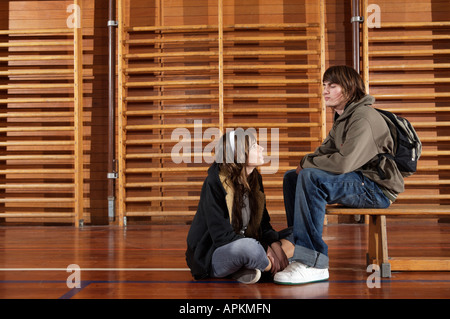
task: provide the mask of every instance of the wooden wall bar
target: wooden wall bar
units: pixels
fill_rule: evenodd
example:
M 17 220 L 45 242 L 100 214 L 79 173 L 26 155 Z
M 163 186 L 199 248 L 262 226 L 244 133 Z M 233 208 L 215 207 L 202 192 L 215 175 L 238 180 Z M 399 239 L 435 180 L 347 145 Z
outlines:
M 331 126 L 331 112 L 320 112 L 320 85 L 317 81 L 324 68 L 338 64 L 352 65 L 351 38 L 351 1 L 323 0 L 324 23 L 320 24 L 320 1 L 304 0 L 225 0 L 219 15 L 219 0 L 123 0 L 124 26 L 136 28 L 127 32 L 123 43 L 128 55 L 122 67 L 125 76 L 118 92 L 128 99 L 125 119 L 126 135 L 117 134 L 117 148 L 126 147 L 126 152 L 118 152 L 117 159 L 127 155 L 124 174 L 123 203 L 117 201 L 116 210 L 123 205 L 122 217 L 130 211 L 129 221 L 141 223 L 169 216 L 176 220 L 190 217 L 196 208 L 200 188 L 209 163 L 193 163 L 198 157 L 191 157 L 191 163 L 175 164 L 169 154 L 176 144 L 170 134 L 177 128 L 185 128 L 193 135 L 195 120 L 201 121 L 201 132 L 216 128 L 223 129 L 241 127 L 268 128 L 280 128 L 278 173 L 264 175 L 270 213 L 283 215 L 280 185 L 285 170 L 296 166 L 302 154 L 314 149 Z M 74 223 L 74 176 L 74 119 L 73 35 L 53 34 L 44 39 L 37 35 L 0 34 L 0 145 L 0 213 L 32 213 L 32 218 L 0 217 L 0 224 L 63 222 Z M 416 204 L 428 200 L 448 204 L 449 140 L 449 55 L 448 26 L 406 27 L 405 22 L 448 22 L 450 8 L 447 0 L 391 1 L 368 1 L 380 7 L 382 29 L 367 29 L 370 93 L 377 97 L 377 106 L 399 112 L 414 123 L 424 141 L 424 153 L 418 173 L 407 180 L 408 188 L 401 200 Z M 83 197 L 85 224 L 108 224 L 107 180 L 108 102 L 108 45 L 107 40 L 108 0 L 79 0 L 82 7 L 84 107 L 82 126 L 84 178 Z M 0 30 L 67 29 L 68 8 L 74 0 L 12 0 L 0 2 Z M 191 150 L 202 151 L 209 142 L 204 139 L 201 145 L 194 139 L 191 144 Z M 51 214 L 51 219 L 38 217 L 36 213 Z M 175 26 L 191 26 L 187 29 L 170 30 Z M 32 55 L 34 60 L 28 62 L 24 56 Z M 26 39 L 27 47 L 16 43 Z M 268 140 L 268 155 L 273 154 Z M 13 185 L 37 185 L 25 188 Z M 48 190 L 49 185 L 62 187 Z M 201 30 L 192 26 L 207 26 Z M 320 33 L 325 39 L 316 39 Z
M 154 9 L 158 25 L 135 25 L 131 10 L 128 24 L 120 22 L 119 36 L 122 40 L 119 67 L 119 113 L 123 116 L 119 123 L 119 163 L 123 170 L 119 172 L 119 223 L 124 223 L 124 218 L 148 216 L 191 216 L 195 213 L 202 184 L 213 156 L 204 153 L 226 129 L 254 129 L 272 159 L 266 170 L 271 172 L 265 175 L 265 186 L 270 209 L 273 214 L 284 214 L 281 189 L 283 173 L 297 164 L 300 157 L 315 148 L 325 136 L 325 113 L 320 92 L 322 75 L 325 66 L 324 45 L 324 6 L 322 1 L 307 1 L 290 6 L 290 15 L 297 15 L 296 23 L 286 23 L 284 15 L 275 16 L 267 23 L 252 19 L 256 11 L 277 12 L 285 9 L 281 3 L 272 3 L 242 6 L 228 2 L 204 2 L 208 13 L 193 20 L 187 17 L 185 21 L 174 21 L 171 16 L 181 14 L 182 9 L 197 14 L 202 11 L 194 10 L 184 1 L 173 2 L 159 1 Z M 126 6 L 122 2 L 124 13 L 125 22 Z M 183 139 L 185 148 L 179 151 Z
M 9 222 L 24 219 L 30 220 L 63 221 L 72 223 L 78 226 L 83 223 L 84 202 L 83 197 L 83 93 L 82 40 L 81 28 L 54 25 L 48 26 L 33 26 L 26 23 L 18 25 L 11 23 L 0 31 L 1 69 L 0 124 L 0 217 Z M 14 16 L 21 3 L 10 3 L 8 13 Z M 81 24 L 80 15 L 74 15 L 74 26 Z M 75 6 L 82 7 L 80 1 L 74 1 Z M 58 10 L 65 10 L 67 6 L 60 6 Z

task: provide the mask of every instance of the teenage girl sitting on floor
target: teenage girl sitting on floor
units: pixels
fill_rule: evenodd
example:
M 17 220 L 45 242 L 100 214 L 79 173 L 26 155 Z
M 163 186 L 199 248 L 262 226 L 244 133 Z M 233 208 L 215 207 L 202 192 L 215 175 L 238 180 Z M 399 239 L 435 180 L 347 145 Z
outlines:
M 261 272 L 269 272 L 272 276 L 279 271 L 283 270 L 288 264 L 288 258 L 292 257 L 294 246 L 285 238 L 289 231 L 276 232 L 270 224 L 270 218 L 267 210 L 261 176 L 256 168 L 264 163 L 263 148 L 256 143 L 256 138 L 240 129 L 222 135 L 216 150 L 216 160 L 208 170 L 208 175 L 203 185 L 197 211 L 187 237 L 186 261 L 194 278 L 198 280 L 210 277 L 219 278 L 230 276 L 240 282 L 249 284 L 257 282 L 261 276 Z

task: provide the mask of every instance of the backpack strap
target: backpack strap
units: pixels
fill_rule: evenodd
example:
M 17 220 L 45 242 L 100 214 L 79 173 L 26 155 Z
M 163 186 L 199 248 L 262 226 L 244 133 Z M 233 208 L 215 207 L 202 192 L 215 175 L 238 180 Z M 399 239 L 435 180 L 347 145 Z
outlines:
M 388 153 L 382 153 L 378 154 L 377 166 L 377 170 L 379 177 L 380 175 L 381 180 L 385 180 L 386 178 L 386 176 L 384 172 L 381 168 L 381 161 L 383 157 L 390 158 L 388 159 L 395 160 L 394 158 L 395 157 Z

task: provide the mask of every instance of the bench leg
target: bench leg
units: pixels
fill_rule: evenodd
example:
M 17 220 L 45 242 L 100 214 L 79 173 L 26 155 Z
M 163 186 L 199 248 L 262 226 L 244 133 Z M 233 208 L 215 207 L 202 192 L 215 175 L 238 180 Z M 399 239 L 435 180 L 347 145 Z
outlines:
M 387 237 L 386 226 L 386 216 L 382 215 L 373 215 L 369 217 L 369 246 L 368 250 L 367 259 L 368 264 L 377 264 L 380 268 L 382 278 L 383 277 L 391 277 L 391 268 L 388 259 Z

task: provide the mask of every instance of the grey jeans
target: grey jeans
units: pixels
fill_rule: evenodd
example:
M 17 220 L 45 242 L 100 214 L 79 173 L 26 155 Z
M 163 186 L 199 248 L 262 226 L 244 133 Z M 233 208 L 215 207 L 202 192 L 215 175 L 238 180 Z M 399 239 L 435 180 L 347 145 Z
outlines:
M 212 276 L 218 278 L 223 278 L 236 272 L 242 268 L 253 269 L 258 269 L 262 271 L 270 264 L 265 251 L 261 244 L 256 240 L 252 238 L 242 238 L 220 247 L 215 250 L 212 257 Z

